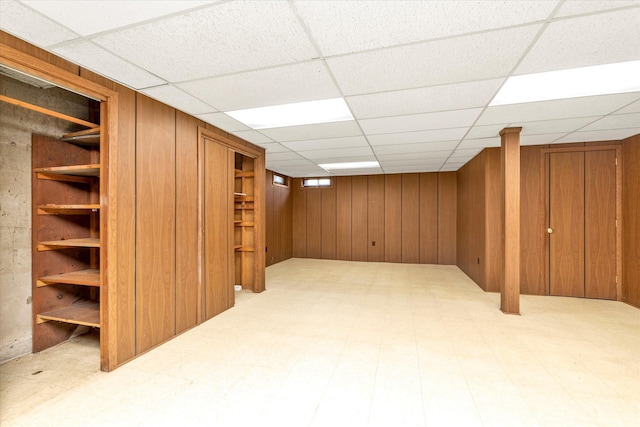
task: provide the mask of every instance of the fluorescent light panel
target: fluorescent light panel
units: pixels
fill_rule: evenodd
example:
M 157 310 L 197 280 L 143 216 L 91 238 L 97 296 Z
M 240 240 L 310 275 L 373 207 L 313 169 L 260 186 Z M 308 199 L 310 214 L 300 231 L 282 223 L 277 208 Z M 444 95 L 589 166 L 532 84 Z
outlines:
M 376 161 L 368 161 L 364 162 L 349 162 L 341 163 L 323 164 L 319 164 L 320 167 L 328 171 L 330 170 L 351 169 L 368 168 L 372 168 L 379 167 L 379 163 Z
M 580 97 L 622 93 L 640 91 L 640 60 L 633 61 L 563 70 L 515 76 L 509 78 L 489 105 L 494 106 Z
M 226 112 L 229 116 L 253 129 L 262 129 L 312 124 L 347 121 L 354 120 L 352 115 L 343 98 L 334 98 L 323 100 L 295 103 Z

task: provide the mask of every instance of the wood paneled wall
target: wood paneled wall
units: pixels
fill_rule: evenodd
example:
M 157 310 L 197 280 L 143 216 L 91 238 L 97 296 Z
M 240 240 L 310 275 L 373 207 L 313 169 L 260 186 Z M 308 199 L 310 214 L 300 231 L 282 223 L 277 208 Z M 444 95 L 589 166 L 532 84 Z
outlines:
M 456 173 L 425 173 L 360 176 L 333 178 L 331 188 L 302 188 L 300 179 L 292 179 L 293 211 L 293 256 L 303 258 L 316 258 L 361 261 L 448 264 L 455 264 L 456 258 L 455 239 L 456 185 Z
M 622 209 L 623 244 L 623 267 L 622 290 L 622 300 L 630 304 L 640 308 L 640 135 L 636 135 L 623 141 L 623 180 Z
M 277 185 L 273 184 L 273 171 L 266 170 L 266 266 L 275 264 L 293 257 L 293 200 L 291 188 L 291 178 L 285 176 L 285 179 L 289 181 L 289 186 Z

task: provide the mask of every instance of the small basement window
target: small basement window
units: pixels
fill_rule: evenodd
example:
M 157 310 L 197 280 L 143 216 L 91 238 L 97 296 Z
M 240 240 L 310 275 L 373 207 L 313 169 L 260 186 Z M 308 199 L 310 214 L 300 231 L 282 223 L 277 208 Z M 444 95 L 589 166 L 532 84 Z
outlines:
M 278 175 L 274 173 L 273 176 L 273 184 L 287 187 L 289 186 L 288 179 L 281 175 Z
M 303 187 L 327 187 L 331 186 L 331 179 L 329 178 L 310 178 L 306 179 L 303 179 L 302 184 Z

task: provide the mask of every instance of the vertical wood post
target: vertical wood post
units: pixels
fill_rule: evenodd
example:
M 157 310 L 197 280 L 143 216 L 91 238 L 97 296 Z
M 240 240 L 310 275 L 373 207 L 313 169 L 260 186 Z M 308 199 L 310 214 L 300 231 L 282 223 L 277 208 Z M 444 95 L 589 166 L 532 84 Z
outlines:
M 520 136 L 521 127 L 504 128 L 500 133 L 501 139 L 501 187 L 502 201 L 501 205 L 502 219 L 502 245 L 503 263 L 501 287 L 501 310 L 506 314 L 519 314 L 520 278 Z

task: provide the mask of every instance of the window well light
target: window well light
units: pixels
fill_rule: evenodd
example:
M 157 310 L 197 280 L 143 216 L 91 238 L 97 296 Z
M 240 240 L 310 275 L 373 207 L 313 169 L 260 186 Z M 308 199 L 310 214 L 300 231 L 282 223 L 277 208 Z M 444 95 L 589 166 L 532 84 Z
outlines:
M 590 96 L 640 91 L 640 60 L 632 61 L 531 74 L 510 77 L 505 83 L 489 105 L 493 106 Z
M 349 169 L 368 168 L 374 168 L 379 167 L 379 163 L 376 161 L 369 161 L 365 162 L 349 162 L 341 163 L 321 164 L 317 165 L 328 171 L 331 170 Z
M 343 98 L 334 98 L 323 100 L 295 103 L 225 112 L 229 116 L 253 129 L 262 129 L 302 125 L 335 122 L 354 120 L 352 115 Z

